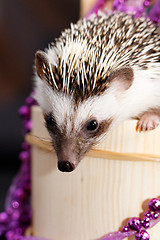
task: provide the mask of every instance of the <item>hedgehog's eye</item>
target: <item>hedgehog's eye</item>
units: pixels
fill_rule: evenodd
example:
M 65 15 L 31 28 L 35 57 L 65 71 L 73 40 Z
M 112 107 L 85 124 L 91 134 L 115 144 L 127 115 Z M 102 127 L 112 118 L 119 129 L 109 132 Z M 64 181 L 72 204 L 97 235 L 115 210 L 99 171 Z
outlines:
M 93 131 L 97 129 L 98 127 L 98 122 L 96 120 L 92 120 L 88 123 L 87 128 L 88 131 Z
M 55 121 L 52 115 L 48 115 L 45 119 L 48 126 L 54 126 L 55 125 Z

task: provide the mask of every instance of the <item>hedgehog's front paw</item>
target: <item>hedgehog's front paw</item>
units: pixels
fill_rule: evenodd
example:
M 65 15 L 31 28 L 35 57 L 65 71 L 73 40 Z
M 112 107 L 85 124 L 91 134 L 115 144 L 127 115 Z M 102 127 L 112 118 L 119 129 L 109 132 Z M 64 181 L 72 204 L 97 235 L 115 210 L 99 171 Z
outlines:
M 137 131 L 141 132 L 142 131 L 149 131 L 155 129 L 160 123 L 160 116 L 157 114 L 150 112 L 148 113 L 146 113 L 142 115 L 140 119 L 137 123 L 136 130 Z

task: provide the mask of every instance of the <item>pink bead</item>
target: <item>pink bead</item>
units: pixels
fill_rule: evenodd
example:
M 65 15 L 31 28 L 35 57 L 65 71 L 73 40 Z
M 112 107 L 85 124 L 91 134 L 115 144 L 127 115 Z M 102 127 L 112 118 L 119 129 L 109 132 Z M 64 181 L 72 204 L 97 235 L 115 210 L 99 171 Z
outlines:
M 144 2 L 144 6 L 147 7 L 150 5 L 150 2 L 147 0 L 145 1 Z
M 31 149 L 30 148 L 30 145 L 28 143 L 24 142 L 22 144 L 22 149 L 27 150 Z
M 130 219 L 129 220 L 128 225 L 131 230 L 136 230 L 136 231 L 140 229 L 142 225 L 141 220 L 140 218 L 135 217 Z
M 149 207 L 150 211 L 157 212 L 155 211 L 160 211 L 160 199 L 156 198 L 152 198 L 154 199 L 151 199 L 149 203 Z
M 36 102 L 33 97 L 30 96 L 26 98 L 26 103 L 28 106 L 32 106 L 36 104 Z
M 123 227 L 122 232 L 128 232 L 130 230 L 128 226 L 127 225 Z
M 19 202 L 15 201 L 12 202 L 12 207 L 15 209 L 19 208 Z
M 154 212 L 152 216 L 153 219 L 158 219 L 158 218 L 160 215 L 160 213 L 158 212 Z
M 0 215 L 0 223 L 7 223 L 9 219 L 8 218 L 8 214 L 5 212 L 1 212 Z
M 23 232 L 22 228 L 19 227 L 15 229 L 16 234 L 18 235 L 22 235 L 23 233 Z
M 15 232 L 12 230 L 11 230 L 7 232 L 6 235 L 6 239 L 9 240 L 13 240 L 15 235 Z
M 19 111 L 19 115 L 22 117 L 26 117 L 26 118 L 30 117 L 30 108 L 28 106 L 24 105 L 20 107 Z
M 18 190 L 17 188 L 14 194 L 14 197 L 19 200 L 24 200 L 24 199 L 26 196 L 26 194 L 25 194 L 23 189 L 22 188 L 18 188 Z
M 30 153 L 27 151 L 22 151 L 19 155 L 19 159 L 23 161 L 28 161 L 30 158 Z
M 136 240 L 149 240 L 150 238 L 149 233 L 148 235 L 147 231 L 143 230 L 141 230 L 137 233 L 136 234 L 135 236 Z
M 30 120 L 26 121 L 24 125 L 26 132 L 30 132 L 32 128 L 32 122 L 33 121 Z
M 13 212 L 13 209 L 11 207 L 7 207 L 6 209 L 6 213 L 10 216 Z
M 146 217 L 144 217 L 143 221 L 142 219 L 142 224 L 144 228 L 149 228 L 150 226 L 150 218 Z
M 14 220 L 18 220 L 20 216 L 20 211 L 16 210 L 15 210 L 12 215 L 12 219 Z
M 19 228 L 19 224 L 18 221 L 12 220 L 9 224 L 9 228 L 13 230 L 15 230 L 18 226 Z
M 148 211 L 144 213 L 145 217 L 152 219 L 152 215 L 150 211 Z

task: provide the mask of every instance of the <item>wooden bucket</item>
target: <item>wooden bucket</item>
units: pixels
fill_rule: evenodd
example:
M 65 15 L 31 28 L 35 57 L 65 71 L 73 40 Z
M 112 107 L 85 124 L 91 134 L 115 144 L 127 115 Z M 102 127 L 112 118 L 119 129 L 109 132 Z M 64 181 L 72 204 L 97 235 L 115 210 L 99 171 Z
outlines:
M 75 171 L 68 173 L 63 173 L 57 170 L 57 159 L 55 154 L 49 141 L 49 136 L 44 126 L 44 121 L 39 107 L 33 107 L 32 111 L 33 127 L 32 135 L 26 137 L 32 145 L 32 195 L 33 217 L 33 232 L 35 236 L 43 237 L 55 240 L 92 240 L 97 239 L 110 232 L 117 231 L 123 224 L 125 219 L 132 217 L 138 217 L 140 213 L 144 211 L 144 201 L 156 197 L 160 194 L 160 127 L 153 131 L 146 133 L 138 133 L 135 131 L 136 121 L 133 120 L 125 122 L 116 129 L 107 135 L 103 142 L 102 142 L 83 159 Z M 159 223 L 152 229 L 148 230 L 152 240 L 156 240 L 160 238 Z

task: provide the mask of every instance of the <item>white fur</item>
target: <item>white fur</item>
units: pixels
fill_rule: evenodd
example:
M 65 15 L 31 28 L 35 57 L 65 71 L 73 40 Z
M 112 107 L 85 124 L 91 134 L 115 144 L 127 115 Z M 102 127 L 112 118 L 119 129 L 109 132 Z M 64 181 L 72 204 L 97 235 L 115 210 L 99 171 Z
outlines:
M 35 94 L 35 98 L 43 110 L 44 114 L 48 114 L 52 113 L 53 114 L 60 129 L 63 128 L 64 122 L 68 121 L 67 122 L 67 133 L 65 134 L 70 134 L 72 130 L 72 120 L 74 123 L 75 131 L 79 131 L 81 124 L 91 119 L 96 119 L 100 121 L 107 119 L 113 116 L 117 110 L 118 103 L 116 98 L 112 92 L 112 90 L 105 95 L 104 96 L 91 98 L 79 103 L 78 107 L 75 111 L 72 97 L 59 92 L 57 93 L 51 89 L 51 88 L 46 82 L 41 80 L 38 76 L 36 76 L 35 87 L 36 90 Z

